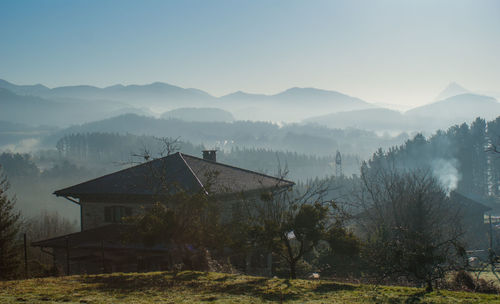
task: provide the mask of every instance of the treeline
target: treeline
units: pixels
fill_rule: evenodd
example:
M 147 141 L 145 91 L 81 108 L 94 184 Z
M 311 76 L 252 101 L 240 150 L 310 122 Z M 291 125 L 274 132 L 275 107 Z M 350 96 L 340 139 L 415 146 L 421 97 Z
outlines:
M 355 154 L 367 159 L 378 147 L 386 148 L 401 143 L 409 137 L 406 133 L 395 136 L 386 135 L 381 137 L 374 132 L 356 129 L 334 129 L 312 124 L 290 124 L 280 125 L 269 122 L 238 121 L 229 123 L 223 122 L 190 122 L 174 119 L 159 119 L 129 114 L 108 119 L 67 128 L 54 133 L 42 141 L 44 145 L 53 146 L 61 138 L 73 134 L 102 133 L 134 134 L 139 136 L 146 135 L 161 137 L 179 137 L 196 145 L 204 145 L 226 150 L 232 147 L 239 147 L 260 148 L 326 156 L 338 150 L 347 154 Z
M 164 140 L 173 142 L 176 138 L 158 138 L 151 136 L 138 136 L 131 134 L 121 135 L 117 133 L 81 133 L 64 136 L 55 144 L 60 157 L 90 167 L 98 165 L 108 167 L 112 164 L 121 163 L 126 164 L 134 161 L 141 161 L 134 155 L 141 155 L 145 152 L 151 154 L 151 158 L 167 154 L 164 147 Z M 272 175 L 276 174 L 279 166 L 284 170 L 286 166 L 290 173 L 288 177 L 297 181 L 320 177 L 328 176 L 335 173 L 335 151 L 332 151 L 331 155 L 323 156 L 293 152 L 281 151 L 274 151 L 270 149 L 258 148 L 233 147 L 226 150 L 218 151 L 217 158 L 220 162 Z M 361 161 L 357 155 L 344 154 L 342 161 L 343 172 L 348 175 L 358 173 Z M 175 143 L 174 151 L 178 151 L 195 156 L 201 157 L 201 151 L 206 148 L 202 145 L 197 145 L 180 140 Z
M 143 154 L 147 154 L 154 158 L 169 153 L 165 150 L 163 140 L 175 141 L 175 139 L 161 139 L 150 136 L 125 135 L 105 133 L 70 134 L 60 139 L 57 144 L 57 150 L 44 150 L 35 152 L 31 154 L 9 153 L 5 152 L 0 155 L 0 162 L 12 185 L 12 191 L 17 194 L 19 200 L 17 205 L 19 209 L 31 216 L 45 209 L 57 211 L 61 214 L 70 218 L 78 218 L 78 209 L 52 194 L 53 191 L 133 165 L 144 161 Z M 287 178 L 297 181 L 303 181 L 317 177 L 329 176 L 335 173 L 335 163 L 334 154 L 323 157 L 292 152 L 274 151 L 267 149 L 243 148 L 233 148 L 226 151 L 218 151 L 217 157 L 219 162 L 228 164 L 271 175 L 275 175 L 280 167 L 289 171 Z M 171 152 L 180 151 L 184 153 L 200 157 L 204 146 L 178 140 L 173 146 Z M 343 155 L 343 172 L 348 175 L 359 172 L 360 160 L 354 155 Z
M 386 168 L 392 166 L 402 169 L 412 170 L 417 168 L 430 170 L 448 190 L 456 190 L 472 197 L 485 199 L 492 197 L 500 198 L 500 159 L 498 155 L 487 151 L 490 146 L 498 141 L 500 134 L 500 117 L 487 123 L 484 119 L 478 118 L 469 125 L 465 123 L 453 126 L 446 131 L 439 131 L 433 136 L 426 138 L 420 134 L 400 146 L 391 148 L 386 151 L 379 149 L 368 163 L 371 168 Z

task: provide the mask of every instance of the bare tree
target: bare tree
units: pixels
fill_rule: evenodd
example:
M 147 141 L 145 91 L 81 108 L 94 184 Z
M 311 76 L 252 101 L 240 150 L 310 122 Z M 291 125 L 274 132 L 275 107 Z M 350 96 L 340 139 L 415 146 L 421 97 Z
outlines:
M 395 278 L 404 277 L 411 281 L 426 284 L 427 291 L 432 291 L 434 282 L 438 279 L 443 277 L 447 270 L 455 268 L 463 259 L 465 251 L 461 242 L 462 233 L 460 208 L 452 203 L 438 181 L 429 172 L 423 171 L 403 172 L 392 169 L 380 169 L 372 170 L 365 164 L 362 169 L 362 202 L 363 212 L 359 218 L 366 242 L 365 255 L 374 272 L 381 278 Z

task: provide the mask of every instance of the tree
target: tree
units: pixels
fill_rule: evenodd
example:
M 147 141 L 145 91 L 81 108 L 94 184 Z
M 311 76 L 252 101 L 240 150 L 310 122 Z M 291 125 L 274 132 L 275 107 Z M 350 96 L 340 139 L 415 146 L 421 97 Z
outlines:
M 354 234 L 353 232 L 346 229 L 341 221 L 337 221 L 327 230 L 325 237 L 326 244 L 329 245 L 320 249 L 319 256 L 319 260 L 322 273 L 333 275 L 337 277 L 341 275 L 359 274 L 363 270 L 359 258 L 361 244 L 358 238 Z
M 26 233 L 28 242 L 43 240 L 76 232 L 79 230 L 76 220 L 71 221 L 61 215 L 57 212 L 50 212 L 46 210 L 42 210 L 39 215 L 23 220 L 21 231 Z M 29 275 L 33 277 L 47 276 L 57 274 L 57 268 L 54 267 L 54 258 L 43 249 L 38 247 L 31 247 L 28 251 L 28 255 Z
M 289 188 L 264 192 L 259 199 L 248 202 L 246 220 L 249 233 L 248 240 L 253 244 L 265 248 L 285 261 L 289 272 L 289 277 L 293 279 L 297 278 L 297 266 L 304 256 L 315 248 L 321 240 L 325 240 L 329 228 L 333 219 L 333 214 L 340 212 L 338 206 L 331 200 L 326 199 L 330 185 L 325 182 L 312 182 L 302 191 Z
M 411 281 L 418 283 L 425 283 L 428 291 L 432 291 L 434 282 L 444 276 L 446 270 L 456 267 L 465 253 L 460 238 L 462 234 L 460 210 L 449 199 L 439 182 L 429 172 L 423 171 L 404 172 L 393 169 L 382 169 L 373 170 L 365 163 L 362 168 L 363 195 L 361 199 L 363 210 L 360 220 L 364 233 L 366 245 L 364 249 L 365 257 L 375 273 L 381 278 L 395 278 L 404 277 Z
M 223 251 L 227 233 L 224 233 L 224 224 L 221 219 L 222 215 L 221 203 L 219 199 L 221 193 L 215 194 L 211 188 L 217 177 L 218 172 L 207 172 L 203 187 L 197 191 L 182 188 L 175 182 L 168 181 L 168 173 L 171 169 L 161 157 L 172 153 L 179 149 L 180 142 L 178 138 L 158 138 L 163 148 L 159 153 L 159 158 L 153 157 L 157 165 L 151 161 L 147 162 L 152 157 L 152 153 L 147 149 L 139 154 L 132 155 L 144 160 L 149 172 L 143 177 L 148 180 L 156 202 L 139 215 L 125 219 L 134 226 L 134 234 L 129 236 L 134 239 L 138 236 L 146 246 L 163 245 L 174 250 L 169 250 L 169 259 L 172 267 L 176 258 L 181 258 L 183 267 L 189 269 L 207 270 L 207 258 L 208 250 Z M 217 189 L 223 192 L 226 189 Z
M 160 244 L 172 248 L 175 253 L 169 252 L 170 263 L 174 265 L 175 258 L 180 258 L 184 268 L 190 269 L 207 270 L 205 255 L 206 250 L 218 250 L 222 252 L 227 233 L 224 233 L 223 224 L 220 219 L 221 214 L 218 201 L 215 197 L 204 192 L 190 193 L 182 190 L 164 197 L 141 214 L 129 219 L 129 223 L 133 223 L 135 228 L 135 234 L 130 237 L 135 238 L 138 234 L 146 246 L 152 246 Z
M 16 243 L 16 238 L 19 228 L 19 222 L 20 214 L 14 211 L 15 200 L 8 197 L 6 193 L 9 185 L 7 179 L 3 174 L 0 166 L 0 279 L 8 279 L 15 276 L 19 263 L 18 257 L 19 253 Z

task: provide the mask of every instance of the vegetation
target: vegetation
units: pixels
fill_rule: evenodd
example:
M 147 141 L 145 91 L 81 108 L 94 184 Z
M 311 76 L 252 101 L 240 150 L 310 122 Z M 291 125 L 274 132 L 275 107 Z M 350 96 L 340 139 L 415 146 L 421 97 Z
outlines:
M 369 262 L 371 270 L 381 278 L 391 278 L 395 280 L 399 277 L 404 277 L 411 281 L 419 283 L 425 283 L 428 291 L 432 291 L 434 282 L 444 277 L 446 272 L 463 266 L 465 251 L 462 241 L 462 216 L 459 208 L 450 201 L 440 183 L 427 172 L 418 171 L 408 172 L 403 172 L 375 167 L 364 164 L 362 172 L 363 190 L 363 212 L 359 219 L 362 224 L 366 246 L 364 258 Z
M 273 254 L 286 267 L 289 277 L 293 279 L 297 278 L 297 264 L 306 262 L 306 257 L 317 248 L 321 242 L 329 244 L 327 240 L 338 241 L 339 236 L 345 236 L 345 234 L 337 233 L 337 238 L 333 237 L 333 229 L 340 233 L 345 231 L 342 220 L 339 206 L 334 202 L 326 198 L 329 188 L 329 181 L 323 182 L 312 182 L 304 187 L 304 191 L 289 189 L 280 189 L 263 193 L 259 200 L 246 201 L 246 213 L 241 216 L 236 217 L 236 221 L 244 227 L 245 233 L 238 235 L 246 242 Z M 323 256 L 330 254 L 329 250 L 323 250 Z M 348 252 L 354 257 L 356 252 Z M 319 269 L 315 266 L 314 272 Z
M 135 228 L 133 233 L 125 238 L 141 239 L 146 247 L 161 244 L 171 248 L 168 253 L 171 266 L 176 265 L 182 265 L 182 269 L 208 270 L 209 257 L 207 249 L 212 249 L 212 253 L 223 250 L 226 238 L 224 226 L 219 219 L 220 213 L 216 199 L 199 193 L 191 195 L 181 191 L 166 198 L 154 204 L 142 214 L 127 219 Z
M 20 214 L 14 210 L 15 201 L 7 196 L 6 192 L 8 188 L 8 181 L 3 175 L 1 166 L 0 168 L 0 279 L 8 279 L 14 277 L 17 272 L 20 260 L 17 241 L 17 234 L 19 230 L 20 221 L 19 223 Z
M 454 126 L 427 138 L 420 134 L 400 146 L 384 152 L 381 148 L 362 166 L 361 175 L 332 177 L 334 156 L 317 156 L 253 148 L 235 148 L 219 153 L 218 160 L 241 167 L 256 168 L 265 173 L 275 166 L 277 159 L 286 161 L 288 168 L 302 178 L 293 191 L 263 193 L 256 201 L 239 200 L 243 208 L 222 208 L 217 199 L 205 193 L 190 194 L 163 189 L 168 194 L 138 217 L 131 219 L 137 225 L 135 230 L 147 245 L 162 243 L 178 250 L 167 269 L 215 270 L 208 265 L 210 261 L 224 262 L 239 270 L 246 269 L 246 258 L 255 258 L 248 252 L 257 253 L 256 263 L 273 270 L 269 274 L 296 279 L 314 272 L 329 275 L 364 277 L 369 274 L 385 282 L 396 283 L 403 277 L 414 286 L 425 284 L 430 293 L 436 281 L 445 278 L 449 270 L 463 269 L 464 254 L 458 210 L 452 208 L 446 193 L 453 189 L 480 197 L 498 197 L 498 170 L 500 162 L 495 153 L 486 153 L 487 148 L 496 152 L 492 138 L 500 125 L 499 119 L 488 123 L 478 118 L 471 125 Z M 0 163 L 5 163 L 6 171 L 18 185 L 25 186 L 26 181 L 34 183 L 61 180 L 68 184 L 74 179 L 80 181 L 88 176 L 98 176 L 97 168 L 113 159 L 122 159 L 141 148 L 155 150 L 166 143 L 149 136 L 124 135 L 105 133 L 70 134 L 60 139 L 53 154 L 36 155 L 4 153 L 0 155 Z M 26 221 L 25 231 L 37 237 L 45 238 L 75 230 L 71 222 L 46 215 L 43 219 Z M 175 149 L 197 155 L 203 146 L 175 141 Z M 361 228 L 345 220 L 361 212 L 371 215 Z M 321 168 L 329 178 L 308 180 L 307 176 L 317 176 L 316 168 Z M 257 124 L 262 132 L 272 137 L 273 132 L 266 132 L 275 127 L 268 124 Z M 51 273 L 47 267 L 31 267 L 40 276 Z M 473 290 L 486 290 L 486 286 L 475 279 Z M 288 126 L 288 139 L 295 138 L 296 127 Z M 236 263 L 229 255 L 227 248 L 239 255 Z M 148 177 L 161 182 L 162 171 Z M 145 154 L 143 160 L 153 159 L 156 155 Z M 232 221 L 228 221 L 224 210 L 231 214 Z M 44 264 L 51 266 L 51 260 L 46 257 Z M 89 170 L 79 165 L 90 166 L 92 162 L 94 167 Z M 267 256 L 273 257 L 264 263 L 262 256 Z M 355 157 L 347 156 L 351 163 L 355 163 Z M 303 168 L 315 168 L 310 173 Z M 23 256 L 18 252 L 16 258 Z M 30 187 L 29 192 L 36 192 Z
M 165 272 L 93 275 L 63 277 L 0 282 L 0 302 L 5 303 L 53 303 L 57 302 L 76 303 L 271 303 L 432 303 L 500 303 L 500 298 L 496 295 L 442 290 L 437 292 L 425 293 L 423 289 L 419 288 L 340 283 L 327 280 L 292 280 L 213 273 L 187 271 L 178 273 Z

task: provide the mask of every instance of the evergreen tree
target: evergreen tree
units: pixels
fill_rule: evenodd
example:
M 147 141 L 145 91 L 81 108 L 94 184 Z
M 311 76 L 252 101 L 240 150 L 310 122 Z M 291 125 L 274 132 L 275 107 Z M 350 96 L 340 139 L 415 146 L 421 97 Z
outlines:
M 6 192 L 8 188 L 8 183 L 2 172 L 0 166 L 0 279 L 8 279 L 14 277 L 19 264 L 18 253 L 16 243 L 16 237 L 19 230 L 19 220 L 20 214 L 14 211 L 14 205 L 15 201 L 7 196 Z
M 483 119 L 478 117 L 471 125 L 470 129 L 472 145 L 471 144 L 472 152 L 472 157 L 471 161 L 473 166 L 472 169 L 473 177 L 473 192 L 484 197 L 488 196 L 488 160 L 486 150 L 488 145 L 486 133 L 486 121 Z
M 490 149 L 492 153 L 488 153 L 488 157 L 490 166 L 490 178 L 491 192 L 493 196 L 500 197 L 500 158 L 498 154 L 493 152 L 500 150 L 500 117 L 496 118 L 498 119 L 488 122 L 487 127 L 487 133 L 488 141 Z

